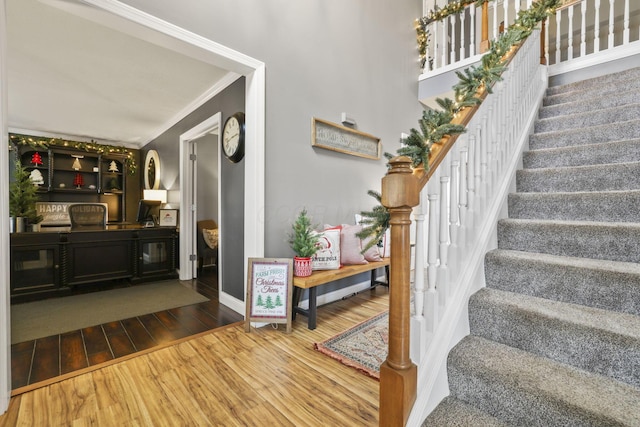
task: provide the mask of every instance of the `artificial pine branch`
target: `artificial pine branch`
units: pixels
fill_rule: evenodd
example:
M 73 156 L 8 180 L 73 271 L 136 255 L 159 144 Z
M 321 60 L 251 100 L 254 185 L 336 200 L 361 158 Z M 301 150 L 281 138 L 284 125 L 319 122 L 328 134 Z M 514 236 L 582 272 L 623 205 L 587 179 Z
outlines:
M 361 211 L 362 218 L 361 223 L 364 229 L 355 235 L 364 240 L 369 239 L 366 245 L 364 245 L 362 252 L 363 253 L 381 241 L 386 231 L 389 227 L 390 217 L 389 211 L 381 204 L 381 194 L 370 189 L 367 194 L 375 198 L 379 204 L 375 206 L 371 211 Z
M 437 99 L 442 111 L 430 110 L 423 112 L 423 117 L 419 120 L 420 130 L 411 129 L 409 136 L 402 142 L 406 144 L 397 151 L 399 155 L 405 155 L 411 158 L 413 167 L 418 167 L 421 163 L 428 170 L 428 161 L 431 145 L 439 141 L 445 136 L 465 132 L 464 126 L 451 124 L 454 115 L 465 107 L 477 105 L 481 102 L 476 96 L 478 89 L 484 88 L 488 93 L 492 93 L 492 86 L 502 79 L 502 75 L 506 69 L 505 55 L 512 47 L 520 43 L 530 35 L 536 25 L 550 15 L 561 5 L 561 0 L 542 0 L 533 3 L 529 9 L 520 11 L 513 25 L 496 40 L 490 43 L 489 51 L 482 57 L 480 66 L 472 66 L 462 72 L 456 73 L 460 81 L 454 87 L 456 100 Z M 381 239 L 389 225 L 390 216 L 388 211 L 383 205 L 373 207 L 372 211 L 362 213 L 366 227 L 357 236 L 361 238 L 373 237 L 365 250 L 373 246 L 374 242 Z M 420 28 L 417 34 L 425 33 L 427 24 L 460 10 L 472 1 L 463 0 L 447 5 L 442 12 L 436 7 L 435 11 L 419 20 Z M 370 190 L 369 194 L 381 203 L 381 195 Z M 477 0 L 476 4 L 480 6 L 490 0 Z M 425 44 L 422 48 L 426 49 L 426 35 L 422 40 Z M 385 153 L 385 158 L 390 159 L 391 155 Z

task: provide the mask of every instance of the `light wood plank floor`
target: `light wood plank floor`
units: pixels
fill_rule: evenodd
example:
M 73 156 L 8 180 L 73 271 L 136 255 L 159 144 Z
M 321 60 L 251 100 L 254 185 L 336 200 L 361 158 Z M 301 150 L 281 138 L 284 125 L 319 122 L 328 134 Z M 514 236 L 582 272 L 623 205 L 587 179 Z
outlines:
M 301 315 L 294 321 L 292 334 L 286 334 L 281 324 L 279 331 L 269 326 L 245 333 L 243 324 L 236 324 L 219 330 L 207 332 L 172 345 L 95 369 L 13 397 L 8 412 L 0 417 L 0 426 L 281 426 L 378 426 L 379 382 L 313 350 L 313 343 L 324 340 L 388 308 L 388 290 L 382 286 L 347 299 L 322 306 L 318 311 L 318 328 L 312 331 L 307 329 L 307 318 Z

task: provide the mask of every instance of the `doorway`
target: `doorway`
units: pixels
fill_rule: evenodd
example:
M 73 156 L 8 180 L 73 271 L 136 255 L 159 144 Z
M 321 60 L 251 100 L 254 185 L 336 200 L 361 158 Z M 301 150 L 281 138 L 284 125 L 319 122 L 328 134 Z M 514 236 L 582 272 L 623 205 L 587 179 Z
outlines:
M 103 22 L 109 22 L 120 27 L 124 31 L 130 31 L 169 48 L 185 51 L 246 77 L 246 131 L 245 141 L 247 153 L 244 160 L 246 165 L 244 190 L 246 203 L 244 209 L 244 283 L 246 287 L 246 266 L 248 257 L 264 257 L 264 221 L 259 220 L 264 209 L 265 155 L 265 116 L 266 76 L 264 63 L 164 21 L 115 0 L 81 0 L 70 4 L 90 6 L 80 9 L 98 17 Z M 0 307 L 4 307 L 0 331 L 0 413 L 6 412 L 9 402 L 11 388 L 9 379 L 11 370 L 9 296 L 6 291 L 0 295 Z M 7 52 L 6 43 L 0 43 L 0 136 L 0 159 L 7 165 L 8 157 L 7 89 L 6 62 Z M 3 173 L 0 178 L 0 210 L 8 213 L 8 175 Z M 220 301 L 238 313 L 244 313 L 244 300 L 222 295 Z M 5 0 L 0 0 L 0 40 L 6 40 L 6 9 Z M 0 239 L 5 247 L 9 247 L 9 226 L 8 222 L 0 224 Z M 5 283 L 9 283 L 9 256 L 8 251 L 0 259 Z
M 187 213 L 180 218 L 181 238 L 181 246 L 189 250 L 180 251 L 180 280 L 189 280 L 197 278 L 199 262 L 204 262 L 198 252 L 199 231 L 196 223 L 201 220 L 212 219 L 218 224 L 218 230 L 222 230 L 223 221 L 221 217 L 220 202 L 221 193 L 220 176 L 219 128 L 222 115 L 218 112 L 180 136 L 180 189 L 182 210 Z M 220 261 L 223 257 L 224 247 L 218 247 L 218 258 L 216 262 L 218 283 L 220 283 L 223 273 Z

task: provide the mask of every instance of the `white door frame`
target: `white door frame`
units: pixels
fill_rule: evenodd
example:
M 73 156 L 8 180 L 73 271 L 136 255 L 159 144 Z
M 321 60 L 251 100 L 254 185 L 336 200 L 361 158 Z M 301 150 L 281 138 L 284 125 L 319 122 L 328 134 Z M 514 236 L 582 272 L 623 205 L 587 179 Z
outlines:
M 197 190 L 197 179 L 193 166 L 194 162 L 190 158 L 190 144 L 196 140 L 207 134 L 218 132 L 216 144 L 218 152 L 218 159 L 220 159 L 220 129 L 222 117 L 222 113 L 218 112 L 206 120 L 180 135 L 180 205 L 185 214 L 180 216 L 180 229 L 186 232 L 180 232 L 180 280 L 190 280 L 197 277 L 197 259 L 194 263 L 190 258 L 190 254 L 197 254 L 197 238 L 195 234 L 195 224 L 193 212 L 197 212 L 197 199 L 193 200 Z M 222 230 L 220 207 L 220 160 L 217 167 L 218 185 L 217 192 L 218 196 L 218 228 Z M 221 282 L 222 273 L 221 262 L 218 260 L 218 283 Z M 219 253 L 219 260 L 222 259 L 222 247 Z
M 11 370 L 10 349 L 11 339 L 10 306 L 10 252 L 5 250 L 0 258 L 0 269 L 4 286 L 0 294 L 0 349 L 0 414 L 6 412 L 9 404 L 11 389 Z M 0 165 L 4 165 L 1 170 L 6 170 L 9 160 L 8 153 L 9 153 L 7 113 L 8 107 L 7 90 L 8 86 L 7 71 L 6 18 L 6 0 L 0 0 L 0 129 Z M 7 173 L 1 173 L 0 178 L 0 218 L 9 218 L 8 199 L 9 178 Z M 0 238 L 5 248 L 9 248 L 9 221 L 0 221 Z
M 264 257 L 264 221 L 262 217 L 264 207 L 265 157 L 265 64 L 248 56 L 115 0 L 78 0 L 74 3 L 51 0 L 47 3 L 57 3 L 61 6 L 92 5 L 92 8 L 75 8 L 77 13 L 84 13 L 86 18 L 98 20 L 102 25 L 112 25 L 125 32 L 183 54 L 192 56 L 244 76 L 246 81 L 245 100 L 246 148 L 245 161 L 244 260 L 244 284 L 246 288 L 247 261 L 248 257 Z M 3 313 L 0 319 L 0 413 L 5 413 L 9 403 L 11 383 L 10 336 L 9 259 L 9 251 L 4 251 L 0 264 L 5 285 L 4 292 L 0 292 L 0 309 Z M 0 0 L 0 164 L 8 164 L 7 82 L 6 71 L 6 0 Z M 8 194 L 9 178 L 7 173 L 0 175 L 0 217 L 8 218 Z M 8 221 L 0 221 L 0 239 L 3 247 L 10 247 Z M 244 302 L 229 296 L 222 303 L 244 315 Z

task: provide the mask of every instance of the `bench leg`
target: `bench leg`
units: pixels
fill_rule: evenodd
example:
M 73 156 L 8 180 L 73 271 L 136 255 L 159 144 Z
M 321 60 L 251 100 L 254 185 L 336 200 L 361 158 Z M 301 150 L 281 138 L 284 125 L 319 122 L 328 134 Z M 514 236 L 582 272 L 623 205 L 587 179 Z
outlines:
M 371 289 L 375 288 L 378 285 L 383 285 L 388 287 L 389 285 L 389 266 L 384 266 L 385 270 L 386 282 L 387 283 L 376 280 L 376 275 L 377 269 L 371 270 L 371 282 L 370 280 L 371 285 Z
M 294 286 L 293 290 L 292 301 L 292 320 L 296 320 L 297 310 L 302 291 L 300 288 Z
M 308 325 L 308 329 L 312 330 L 316 328 L 317 304 L 317 287 L 313 287 L 309 289 L 309 308 Z

